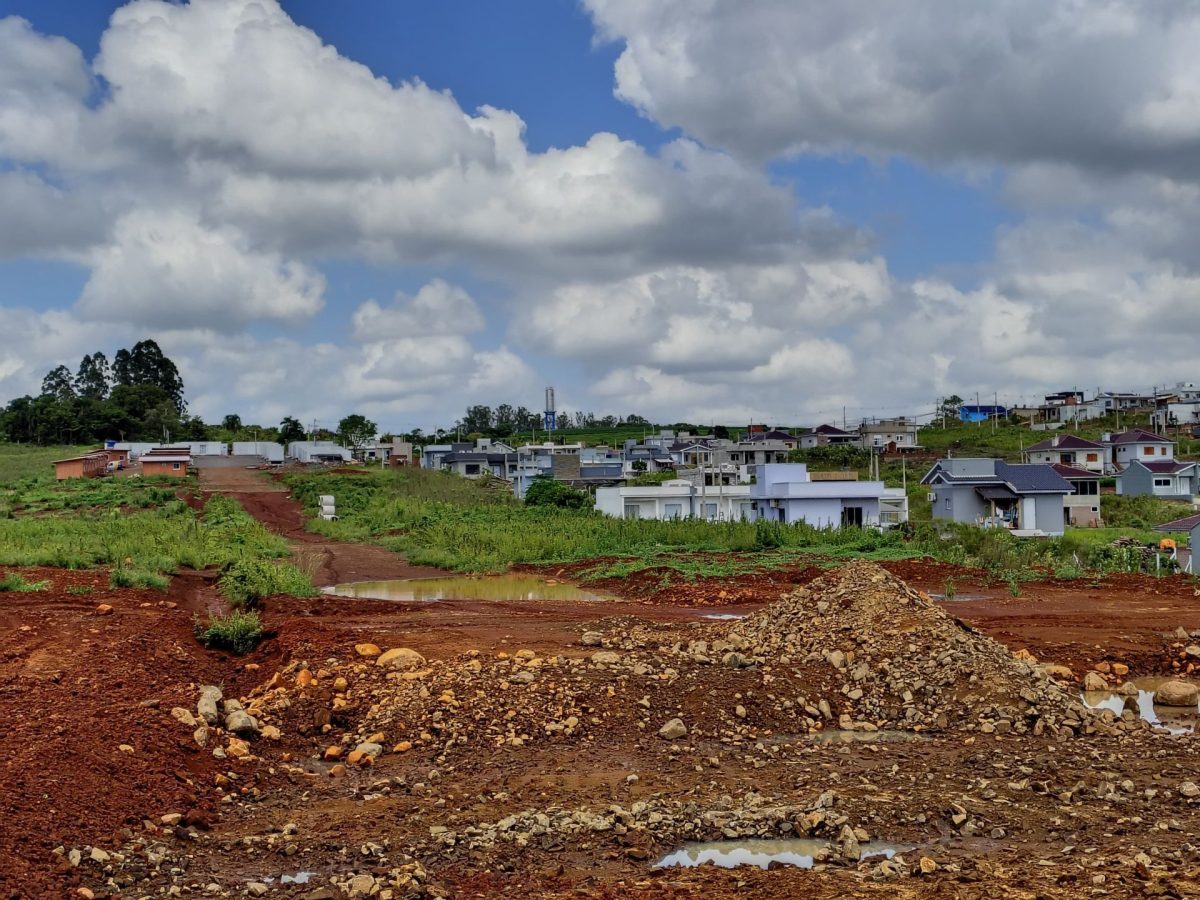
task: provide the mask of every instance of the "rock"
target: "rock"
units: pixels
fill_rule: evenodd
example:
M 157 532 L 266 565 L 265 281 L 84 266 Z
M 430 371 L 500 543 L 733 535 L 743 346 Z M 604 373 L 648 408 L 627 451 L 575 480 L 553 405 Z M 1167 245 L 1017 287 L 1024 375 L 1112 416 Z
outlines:
M 534 673 L 530 671 L 521 671 L 510 676 L 509 681 L 515 684 L 531 684 L 535 679 Z
M 1184 781 L 1179 788 L 1179 792 L 1184 798 L 1193 799 L 1200 796 L 1200 787 L 1191 781 Z
M 200 718 L 210 725 L 218 725 L 220 720 L 218 705 L 222 697 L 221 688 L 213 685 L 201 685 L 200 690 L 200 695 L 197 705 L 197 711 Z
M 235 709 L 226 716 L 225 727 L 227 731 L 243 736 L 257 736 L 260 730 L 257 721 L 242 709 Z
M 209 729 L 207 725 L 201 725 L 193 731 L 193 740 L 201 747 L 205 747 L 209 737 Z
M 581 641 L 584 646 L 598 646 L 602 643 L 603 637 L 603 633 L 596 631 L 585 631 L 582 636 Z
M 1181 626 L 1175 630 L 1174 635 L 1177 639 L 1181 640 L 1185 640 L 1189 639 L 1190 635 L 1188 631 Z
M 414 650 L 402 647 L 390 649 L 377 657 L 376 664 L 381 667 L 396 669 L 413 669 L 425 663 L 425 658 Z
M 359 656 L 367 658 L 375 658 L 381 655 L 382 651 L 380 647 L 372 643 L 360 643 L 355 646 L 355 651 Z
M 1112 663 L 1112 673 L 1122 677 L 1128 675 L 1129 671 L 1129 666 L 1123 663 Z
M 1185 656 L 1194 659 L 1200 659 L 1200 645 L 1193 644 L 1186 647 L 1183 652 Z
M 93 847 L 90 853 L 90 859 L 95 862 L 102 864 L 107 863 L 110 859 L 110 855 L 105 851 L 97 847 Z
M 270 890 L 267 884 L 260 882 L 252 882 L 247 883 L 245 887 L 247 892 L 250 896 L 259 897 L 264 895 Z
M 74 892 L 77 897 L 83 898 L 83 900 L 94 900 L 95 896 L 94 892 L 85 886 L 77 887 Z
M 737 704 L 734 711 L 736 717 L 743 719 L 747 716 L 747 712 L 744 706 Z
M 722 664 L 729 668 L 738 668 L 747 667 L 751 665 L 750 661 L 741 653 L 731 651 L 722 657 Z
M 861 854 L 861 848 L 860 843 L 853 829 L 848 825 L 843 825 L 842 829 L 839 835 L 838 842 L 839 850 L 843 858 L 854 861 L 860 860 Z
M 658 733 L 660 737 L 669 740 L 674 740 L 688 735 L 688 729 L 681 719 L 677 718 L 673 718 L 664 724 L 660 729 Z
M 303 688 L 312 685 L 315 679 L 313 673 L 307 668 L 302 668 L 298 673 L 296 677 L 296 685 Z
M 349 897 L 369 897 L 376 887 L 376 882 L 374 877 L 369 874 L 360 874 L 353 877 L 346 886 L 346 890 Z
M 842 669 L 845 665 L 845 654 L 839 650 L 835 650 L 825 654 L 825 660 L 836 669 Z
M 620 655 L 613 651 L 603 650 L 592 653 L 591 660 L 592 663 L 598 665 L 611 665 L 620 662 Z
M 1138 695 L 1139 691 L 1136 685 L 1131 681 L 1126 681 L 1117 689 L 1117 693 L 1126 697 L 1135 697 Z
M 339 745 L 331 745 L 324 751 L 323 758 L 327 761 L 332 761 L 340 758 L 344 752 L 344 748 Z
M 1091 671 L 1085 674 L 1083 682 L 1083 690 L 1091 692 L 1094 691 L 1109 691 L 1109 686 L 1105 679 L 1097 672 Z
M 102 603 L 97 606 L 95 610 L 97 615 L 104 616 L 111 615 L 115 609 L 109 604 L 104 604 Z
M 356 746 L 355 751 L 363 756 L 372 759 L 379 757 L 383 752 L 383 748 L 381 744 L 373 742 L 362 742 Z
M 935 860 L 926 856 L 922 856 L 918 864 L 920 873 L 926 875 L 931 874 L 937 871 L 939 867 Z
M 182 813 L 169 813 L 161 816 L 160 819 L 161 824 L 172 827 L 179 824 L 183 817 Z
M 261 735 L 264 739 L 276 741 L 280 739 L 282 735 L 280 730 L 278 727 L 271 725 L 261 727 Z
M 170 714 L 175 720 L 188 727 L 194 728 L 197 723 L 195 716 L 187 709 L 180 707 L 175 707 L 171 709 Z
M 1154 694 L 1154 703 L 1167 706 L 1196 706 L 1200 699 L 1200 690 L 1195 685 L 1179 680 L 1173 680 L 1162 683 Z

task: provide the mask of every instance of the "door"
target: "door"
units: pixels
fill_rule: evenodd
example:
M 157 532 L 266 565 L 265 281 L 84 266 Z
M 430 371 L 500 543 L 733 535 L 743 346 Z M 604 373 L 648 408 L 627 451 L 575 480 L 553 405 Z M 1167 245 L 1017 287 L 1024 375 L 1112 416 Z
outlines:
M 842 509 L 841 523 L 843 527 L 862 527 L 863 523 L 863 508 L 859 506 L 847 506 Z
M 669 503 L 664 505 L 665 517 L 667 519 L 678 519 L 682 518 L 682 514 L 683 508 L 681 503 Z

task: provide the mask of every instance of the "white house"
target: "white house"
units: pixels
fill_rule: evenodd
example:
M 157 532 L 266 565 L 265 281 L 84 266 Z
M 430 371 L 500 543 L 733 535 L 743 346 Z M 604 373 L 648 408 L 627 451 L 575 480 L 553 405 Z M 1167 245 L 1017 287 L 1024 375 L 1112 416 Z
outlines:
M 1174 442 L 1168 439 L 1142 429 L 1133 429 L 1119 434 L 1106 435 L 1106 443 L 1112 447 L 1112 461 L 1118 470 L 1123 470 L 1135 459 L 1142 462 L 1161 462 L 1174 460 Z
M 229 448 L 227 444 L 223 442 L 211 441 L 194 441 L 190 442 L 184 442 L 183 446 L 188 446 L 192 457 L 201 456 L 225 456 L 229 454 Z
M 663 520 L 695 517 L 713 520 L 751 520 L 755 518 L 749 485 L 734 485 L 706 488 L 687 480 L 669 480 L 658 485 L 599 487 L 596 491 L 595 510 L 616 518 L 634 518 Z
M 879 450 L 890 453 L 918 449 L 918 428 L 914 419 L 901 417 L 862 423 L 859 428 L 860 445 L 865 449 Z
M 282 464 L 285 457 L 284 447 L 280 443 L 261 441 L 241 441 L 232 443 L 232 456 L 251 456 L 260 457 L 270 463 L 275 464 Z
M 1099 474 L 1104 474 L 1106 469 L 1107 447 L 1103 444 L 1070 434 L 1056 435 L 1031 446 L 1025 451 L 1026 461 L 1033 464 L 1060 465 L 1082 469 Z
M 287 447 L 287 456 L 302 463 L 319 463 L 348 462 L 353 461 L 351 451 L 331 441 L 298 441 L 289 443 Z

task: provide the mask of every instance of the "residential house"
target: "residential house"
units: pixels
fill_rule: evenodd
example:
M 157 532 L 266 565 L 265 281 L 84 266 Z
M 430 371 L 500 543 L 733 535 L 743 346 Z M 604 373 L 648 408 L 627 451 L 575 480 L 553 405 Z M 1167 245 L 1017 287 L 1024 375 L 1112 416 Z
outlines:
M 1178 460 L 1147 460 L 1135 459 L 1117 475 L 1117 494 L 1124 496 L 1156 496 L 1164 499 L 1200 502 L 1200 463 Z
M 130 463 L 130 452 L 126 449 L 119 449 L 108 444 L 111 442 L 106 442 L 106 446 L 92 452 L 103 452 L 107 454 L 109 471 L 121 470 L 127 468 Z
M 259 458 L 268 463 L 274 465 L 283 464 L 285 457 L 285 449 L 280 443 L 263 441 L 239 441 L 232 443 L 232 455 L 254 457 Z
M 657 485 L 625 485 L 597 488 L 595 506 L 597 511 L 616 518 L 666 519 L 701 518 L 712 520 L 752 520 L 754 516 L 753 502 L 750 496 L 750 484 L 736 485 L 714 489 L 706 489 L 688 480 L 676 479 Z
M 1174 459 L 1174 442 L 1166 438 L 1140 428 L 1136 428 L 1117 434 L 1105 435 L 1104 440 L 1112 449 L 1111 463 L 1118 470 L 1122 470 L 1135 460 L 1144 462 L 1155 461 L 1168 461 Z
M 225 456 L 229 455 L 229 447 L 225 442 L 213 441 L 194 441 L 179 445 L 188 447 L 191 456 Z
M 106 442 L 106 449 L 119 449 L 128 452 L 130 460 L 137 460 L 141 455 L 154 449 L 160 445 L 152 442 Z
M 325 464 L 351 462 L 353 458 L 351 451 L 331 441 L 318 440 L 314 441 L 300 441 L 292 442 L 287 445 L 287 457 L 302 463 L 321 463 Z
M 156 447 L 140 456 L 139 461 L 142 475 L 149 477 L 156 476 L 185 477 L 192 462 L 189 445 L 181 446 Z
M 1025 450 L 1025 461 L 1035 464 L 1072 466 L 1099 474 L 1105 474 L 1108 451 L 1107 445 L 1069 434 L 1057 435 L 1035 444 Z
M 1072 486 L 1072 493 L 1064 497 L 1064 510 L 1067 524 L 1076 527 L 1098 527 L 1101 523 L 1099 487 L 1100 473 L 1090 469 L 1061 464 L 1053 464 L 1052 468 Z
M 1107 391 L 1098 393 L 1096 399 L 1107 413 L 1124 412 L 1129 413 L 1152 410 L 1155 404 L 1153 394 L 1130 392 L 1111 392 Z
M 721 454 L 723 460 L 735 466 L 758 466 L 772 464 L 785 463 L 792 447 L 784 441 L 761 438 L 757 439 L 740 441 Z
M 1050 466 L 1033 464 L 1010 464 L 1002 460 L 966 457 L 939 460 L 920 482 L 932 489 L 929 496 L 934 518 L 989 527 L 1003 527 L 1029 535 L 1062 535 L 1065 530 L 1064 498 L 1073 492 L 1072 485 Z
M 859 434 L 846 431 L 829 424 L 823 424 L 798 436 L 799 445 L 800 449 L 811 449 L 832 444 L 847 444 L 854 445 L 859 443 Z
M 788 446 L 789 449 L 797 449 L 800 445 L 800 441 L 798 437 L 786 431 L 774 429 L 774 430 L 753 432 L 748 433 L 745 440 L 749 442 L 765 440 L 780 442 Z
M 1173 399 L 1157 406 L 1152 416 L 1151 420 L 1155 428 L 1164 432 L 1169 428 L 1181 428 L 1190 429 L 1200 426 L 1200 400 L 1179 400 Z
M 668 471 L 674 469 L 674 461 L 666 449 L 648 444 L 627 443 L 626 449 L 624 453 L 624 470 L 627 475 L 635 476 L 644 472 L 655 472 Z
M 885 492 L 884 483 L 877 481 L 814 480 L 810 477 L 805 464 L 799 463 L 761 464 L 757 470 L 757 481 L 749 486 L 757 518 L 786 524 L 805 523 L 814 527 L 837 528 L 844 526 L 881 527 L 881 499 Z
M 477 478 L 488 476 L 508 480 L 516 473 L 518 458 L 516 452 L 493 451 L 486 449 L 471 449 L 442 455 L 440 468 L 458 475 L 469 478 Z
M 918 429 L 915 419 L 901 417 L 862 423 L 859 428 L 859 442 L 864 449 L 875 450 L 886 453 L 904 452 L 918 449 Z
M 420 464 L 422 468 L 436 470 L 441 468 L 441 461 L 444 456 L 453 452 L 463 452 L 473 449 L 474 445 L 468 441 L 448 444 L 427 444 L 422 449 Z
M 109 470 L 110 458 L 105 451 L 94 451 L 84 455 L 53 461 L 56 480 L 97 477 L 105 475 Z
M 965 404 L 959 407 L 958 414 L 960 422 L 973 423 L 989 421 L 993 419 L 1003 419 L 1007 417 L 1009 412 L 1005 406 L 992 404 Z

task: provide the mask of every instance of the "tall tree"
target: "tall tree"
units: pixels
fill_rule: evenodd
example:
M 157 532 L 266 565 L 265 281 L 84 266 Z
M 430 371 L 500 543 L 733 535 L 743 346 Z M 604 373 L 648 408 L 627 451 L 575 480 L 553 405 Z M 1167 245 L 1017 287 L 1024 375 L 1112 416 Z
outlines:
M 47 373 L 42 382 L 42 395 L 53 398 L 64 403 L 74 400 L 76 396 L 73 380 L 69 369 L 64 365 L 59 365 Z
M 114 357 L 111 372 L 113 385 L 133 385 L 131 369 L 132 365 L 130 352 L 123 348 L 118 350 Z
M 85 355 L 81 361 L 74 382 L 75 391 L 81 397 L 101 400 L 107 397 L 110 387 L 110 372 L 108 360 L 102 351 L 94 354 Z
M 183 381 L 174 362 L 164 355 L 155 341 L 148 339 L 136 343 L 129 355 L 129 373 L 132 384 L 145 384 L 158 386 L 169 396 L 179 412 L 184 409 L 183 392 Z
M 225 415 L 222 421 L 222 428 L 230 432 L 236 433 L 242 429 L 242 422 L 239 415 L 235 414 Z
M 491 408 L 485 405 L 475 405 L 468 408 L 464 417 L 459 426 L 464 433 L 489 433 L 492 429 L 494 420 Z
M 286 416 L 281 421 L 279 428 L 279 442 L 285 445 L 292 442 L 305 440 L 305 432 L 303 427 L 299 420 L 290 416 Z
M 338 437 L 343 441 L 344 445 L 352 449 L 358 449 L 374 438 L 378 431 L 377 425 L 360 414 L 351 414 L 340 420 L 338 427 Z

